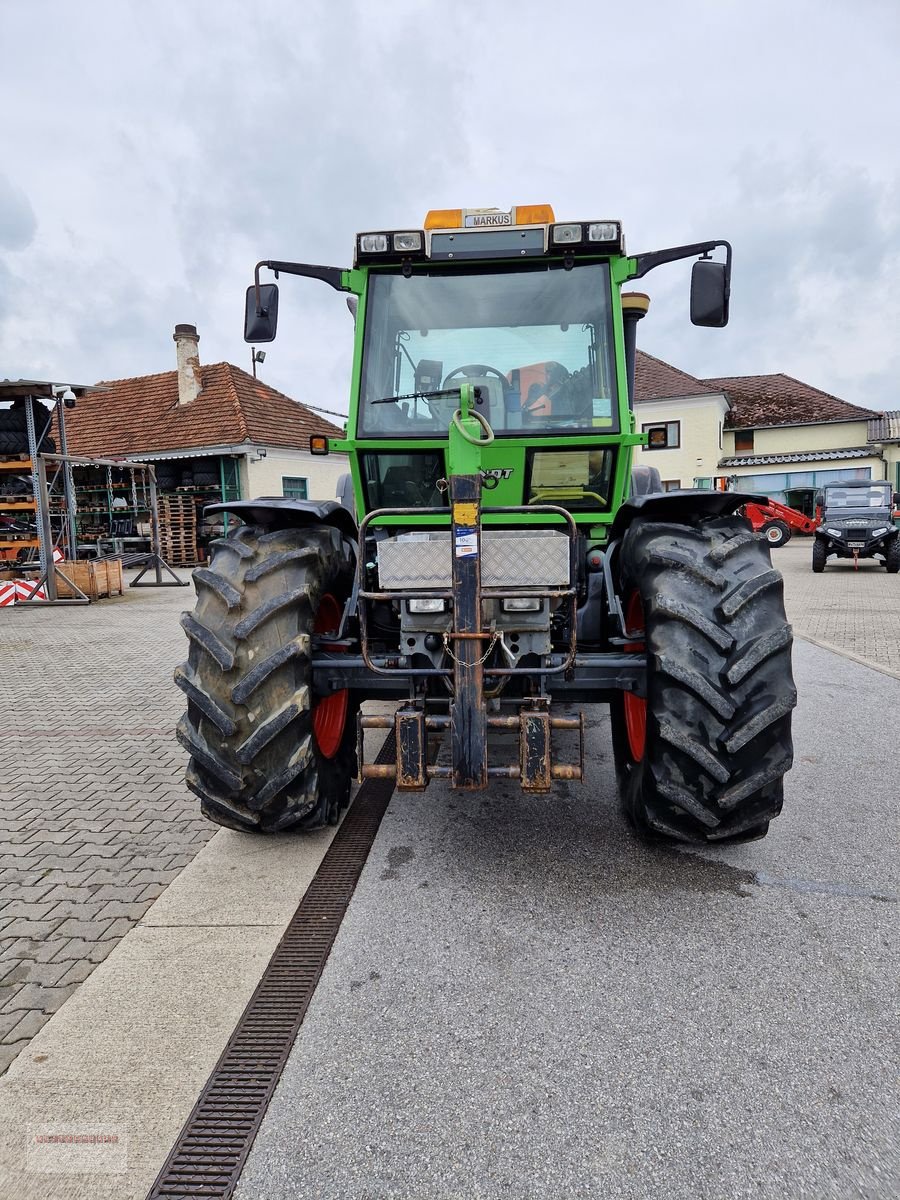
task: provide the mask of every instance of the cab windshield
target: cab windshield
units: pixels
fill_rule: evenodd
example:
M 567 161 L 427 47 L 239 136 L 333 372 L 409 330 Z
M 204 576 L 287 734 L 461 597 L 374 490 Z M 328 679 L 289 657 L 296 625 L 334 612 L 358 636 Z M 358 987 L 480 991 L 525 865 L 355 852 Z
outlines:
M 358 432 L 361 437 L 445 437 L 460 397 L 428 395 L 474 383 L 478 409 L 498 435 L 529 435 L 618 430 L 609 269 L 606 263 L 579 264 L 567 270 L 560 264 L 541 264 L 504 272 L 473 268 L 463 273 L 434 269 L 405 278 L 400 272 L 373 272 L 369 277 Z
M 829 487 L 825 494 L 825 504 L 828 509 L 859 509 L 890 508 L 891 494 L 889 485 L 878 486 L 868 485 L 857 486 Z

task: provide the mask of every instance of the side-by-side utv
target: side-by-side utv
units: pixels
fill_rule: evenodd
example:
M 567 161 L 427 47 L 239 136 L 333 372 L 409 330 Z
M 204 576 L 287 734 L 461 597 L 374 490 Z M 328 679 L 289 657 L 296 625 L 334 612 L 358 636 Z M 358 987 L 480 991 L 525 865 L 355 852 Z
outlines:
M 888 573 L 900 573 L 900 530 L 893 524 L 892 505 L 900 506 L 900 494 L 893 493 L 889 481 L 833 481 L 823 487 L 822 522 L 816 530 L 812 556 L 812 571 L 822 573 L 829 557 L 851 559 L 857 568 L 859 559 L 882 559 Z
M 351 474 L 340 503 L 267 498 L 215 505 L 243 522 L 215 544 L 209 566 L 196 571 L 197 607 L 183 619 L 191 650 L 176 678 L 189 703 L 177 734 L 191 755 L 187 779 L 208 818 L 233 828 L 268 832 L 335 821 L 347 803 L 353 778 L 389 777 L 400 790 L 423 790 L 436 778 L 457 789 L 486 789 L 493 779 L 517 780 L 524 792 L 552 794 L 555 780 L 591 780 L 579 705 L 609 704 L 620 795 L 626 814 L 641 833 L 686 841 L 719 842 L 761 837 L 782 807 L 784 775 L 791 765 L 791 630 L 785 618 L 782 581 L 764 544 L 735 510 L 754 497 L 713 491 L 661 492 L 655 471 L 632 471 L 632 451 L 646 439 L 634 430 L 633 389 L 636 326 L 650 301 L 621 287 L 659 265 L 694 256 L 690 305 L 693 324 L 719 328 L 727 323 L 732 253 L 728 242 L 712 241 L 629 257 L 619 221 L 556 222 L 549 206 L 430 212 L 423 228 L 359 234 L 353 270 L 274 260 L 260 263 L 247 296 L 245 338 L 254 344 L 275 338 L 278 285 L 260 282 L 260 269 L 318 279 L 356 299 L 356 330 L 347 436 L 311 439 L 313 453 L 346 453 Z M 391 729 L 390 761 L 366 762 L 362 752 L 366 728 Z M 369 699 L 396 702 L 390 715 L 359 712 Z

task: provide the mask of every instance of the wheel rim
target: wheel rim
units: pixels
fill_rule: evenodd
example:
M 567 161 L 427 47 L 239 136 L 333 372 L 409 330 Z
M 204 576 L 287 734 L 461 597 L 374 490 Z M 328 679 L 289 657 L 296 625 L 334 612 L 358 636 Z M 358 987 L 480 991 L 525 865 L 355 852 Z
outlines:
M 638 763 L 644 759 L 646 745 L 647 700 L 630 692 L 624 692 L 624 715 L 629 751 L 633 760 Z M 626 630 L 634 632 L 645 630 L 643 607 L 639 593 L 635 590 L 631 593 L 626 606 Z M 630 642 L 625 645 L 626 651 L 642 652 L 646 649 L 644 641 Z
M 783 536 L 781 531 L 776 528 L 771 528 L 766 531 L 766 536 L 769 543 L 775 545 L 780 544 Z
M 336 755 L 341 745 L 345 729 L 349 704 L 349 689 L 343 689 L 320 699 L 313 710 L 312 719 L 313 733 L 320 753 L 326 758 L 331 759 Z M 320 601 L 313 627 L 315 634 L 335 634 L 340 626 L 342 612 L 340 604 L 332 594 L 325 592 Z

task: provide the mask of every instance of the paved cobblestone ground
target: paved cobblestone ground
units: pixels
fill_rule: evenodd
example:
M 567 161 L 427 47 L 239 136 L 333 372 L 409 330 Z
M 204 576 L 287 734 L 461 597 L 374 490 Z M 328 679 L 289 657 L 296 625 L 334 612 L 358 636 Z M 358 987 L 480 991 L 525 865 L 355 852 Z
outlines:
M 823 573 L 814 575 L 811 569 L 812 539 L 795 537 L 784 547 L 772 551 L 773 564 L 784 574 L 787 613 L 796 633 L 823 641 L 900 675 L 900 575 L 888 575 L 880 560 L 861 561 L 855 572 L 851 562 L 830 559 Z
M 184 658 L 185 643 L 177 616 L 193 604 L 193 588 L 141 589 L 82 608 L 0 609 L 0 753 L 3 769 L 0 779 L 0 1071 L 4 1071 L 29 1040 L 124 935 L 215 831 L 199 815 L 196 801 L 182 783 L 184 756 L 172 733 L 183 702 L 172 681 L 173 667 Z

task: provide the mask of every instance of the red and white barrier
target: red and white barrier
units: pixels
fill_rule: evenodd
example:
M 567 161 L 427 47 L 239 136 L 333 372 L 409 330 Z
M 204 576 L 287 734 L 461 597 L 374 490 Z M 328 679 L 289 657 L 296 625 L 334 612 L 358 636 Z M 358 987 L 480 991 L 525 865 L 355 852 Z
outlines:
M 23 601 L 28 599 L 43 600 L 47 599 L 46 591 L 43 585 L 32 594 L 35 582 L 34 580 L 16 580 L 14 583 L 16 591 L 16 602 Z
M 30 599 L 43 601 L 47 600 L 46 588 L 42 585 L 32 594 L 35 582 L 34 580 L 0 581 L 0 607 L 13 605 Z

